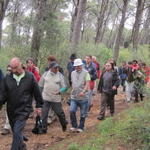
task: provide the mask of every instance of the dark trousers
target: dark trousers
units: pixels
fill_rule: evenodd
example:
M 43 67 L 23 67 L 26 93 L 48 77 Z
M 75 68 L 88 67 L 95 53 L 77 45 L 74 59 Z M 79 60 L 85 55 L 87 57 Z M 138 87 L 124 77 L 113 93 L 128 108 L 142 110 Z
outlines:
M 121 79 L 121 84 L 123 88 L 123 91 L 125 91 L 125 82 L 126 80 L 125 79 Z
M 23 150 L 23 149 L 25 145 L 23 142 L 24 140 L 23 141 L 24 136 L 23 136 L 22 132 L 25 126 L 26 122 L 26 120 L 16 120 L 15 122 L 14 120 L 13 126 L 10 122 L 10 124 L 12 128 L 13 136 L 13 140 L 11 150 Z
M 110 110 L 110 114 L 113 115 L 114 113 L 114 95 L 105 93 L 103 92 L 101 95 L 101 104 L 100 117 L 103 118 L 105 117 L 105 111 L 107 106 L 109 106 Z
M 134 93 L 135 101 L 133 102 L 139 102 L 139 97 L 140 95 L 140 99 L 142 102 L 144 97 L 142 93 L 141 92 L 140 94 L 138 90 L 135 90 Z
M 44 104 L 42 110 L 42 118 L 43 128 L 46 132 L 47 130 L 47 122 L 48 114 L 51 107 L 55 113 L 58 117 L 61 125 L 62 127 L 62 129 L 66 127 L 67 123 L 64 111 L 63 111 L 61 102 L 54 102 L 44 101 Z
M 71 76 L 71 72 L 69 72 L 69 74 L 68 78 L 70 86 L 72 86 Z

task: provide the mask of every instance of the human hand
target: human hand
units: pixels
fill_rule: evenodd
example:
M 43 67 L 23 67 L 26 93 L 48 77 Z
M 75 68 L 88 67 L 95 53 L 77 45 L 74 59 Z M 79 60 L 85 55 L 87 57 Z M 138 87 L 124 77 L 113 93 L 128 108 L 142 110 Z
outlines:
M 113 86 L 112 89 L 115 90 L 118 88 L 115 86 Z
M 58 92 L 52 92 L 52 94 L 56 95 L 60 95 L 60 94 L 59 90 Z
M 79 95 L 80 96 L 84 96 L 86 94 L 84 92 L 80 92 Z

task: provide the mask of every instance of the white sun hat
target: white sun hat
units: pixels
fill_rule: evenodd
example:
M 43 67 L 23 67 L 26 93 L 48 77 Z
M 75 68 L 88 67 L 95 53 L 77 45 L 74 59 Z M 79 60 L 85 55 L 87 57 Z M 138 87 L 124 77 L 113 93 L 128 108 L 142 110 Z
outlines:
M 74 60 L 74 66 L 79 66 L 83 65 L 83 63 L 81 59 L 79 58 L 78 58 Z

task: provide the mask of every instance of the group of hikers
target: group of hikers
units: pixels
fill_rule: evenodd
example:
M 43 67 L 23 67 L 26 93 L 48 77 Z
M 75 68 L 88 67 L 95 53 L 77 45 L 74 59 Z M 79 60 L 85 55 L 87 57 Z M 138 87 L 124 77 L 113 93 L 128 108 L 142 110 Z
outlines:
M 77 58 L 75 54 L 70 55 L 70 60 L 67 64 L 69 87 L 64 77 L 64 73 L 63 68 L 59 65 L 57 60 L 55 56 L 51 55 L 48 58 L 48 65 L 45 69 L 45 71 L 41 77 L 39 69 L 35 64 L 33 58 L 28 58 L 25 65 L 23 65 L 21 60 L 17 57 L 12 58 L 7 68 L 7 72 L 5 77 L 0 69 L 0 107 L 6 103 L 6 122 L 3 129 L 1 134 L 5 135 L 10 133 L 10 127 L 12 131 L 13 138 L 11 150 L 26 150 L 27 148 L 25 143 L 28 139 L 23 133 L 24 128 L 27 120 L 33 111 L 33 106 L 35 106 L 35 111 L 36 115 L 41 117 L 42 123 L 42 129 L 40 133 L 46 134 L 48 130 L 49 118 L 51 118 L 51 123 L 57 116 L 61 125 L 63 133 L 67 130 L 67 126 L 69 122 L 67 120 L 63 109 L 62 100 L 62 93 L 65 93 L 71 87 L 70 97 L 68 102 L 70 109 L 70 122 L 71 126 L 70 131 L 73 132 L 83 132 L 84 130 L 85 121 L 93 105 L 92 99 L 96 92 L 101 93 L 100 113 L 97 118 L 99 120 L 105 120 L 105 115 L 106 109 L 110 109 L 110 115 L 113 116 L 115 112 L 115 102 L 114 98 L 117 93 L 118 85 L 122 85 L 124 91 L 126 96 L 126 102 L 138 102 L 140 97 L 141 102 L 145 96 L 144 89 L 145 84 L 149 82 L 150 73 L 150 69 L 145 63 L 135 60 L 131 61 L 127 63 L 123 62 L 121 66 L 117 68 L 116 63 L 113 59 L 109 59 L 100 70 L 100 65 L 95 56 L 86 55 L 85 59 Z M 80 114 L 79 123 L 78 121 L 76 113 L 80 109 Z

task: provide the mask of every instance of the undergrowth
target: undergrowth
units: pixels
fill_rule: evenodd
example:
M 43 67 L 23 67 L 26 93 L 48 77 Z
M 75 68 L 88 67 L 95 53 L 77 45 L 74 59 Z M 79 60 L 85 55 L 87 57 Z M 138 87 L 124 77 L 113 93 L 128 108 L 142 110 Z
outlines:
M 145 100 L 147 101 L 143 102 L 133 105 L 130 109 L 125 111 L 117 116 L 113 118 L 111 117 L 102 122 L 101 121 L 97 127 L 97 131 L 95 132 L 98 132 L 99 136 L 93 137 L 89 137 L 86 142 L 84 141 L 86 144 L 77 143 L 73 143 L 69 145 L 66 149 L 67 150 L 105 150 L 103 149 L 117 150 L 120 145 L 125 149 L 134 150 L 149 150 L 150 148 L 150 100 Z

